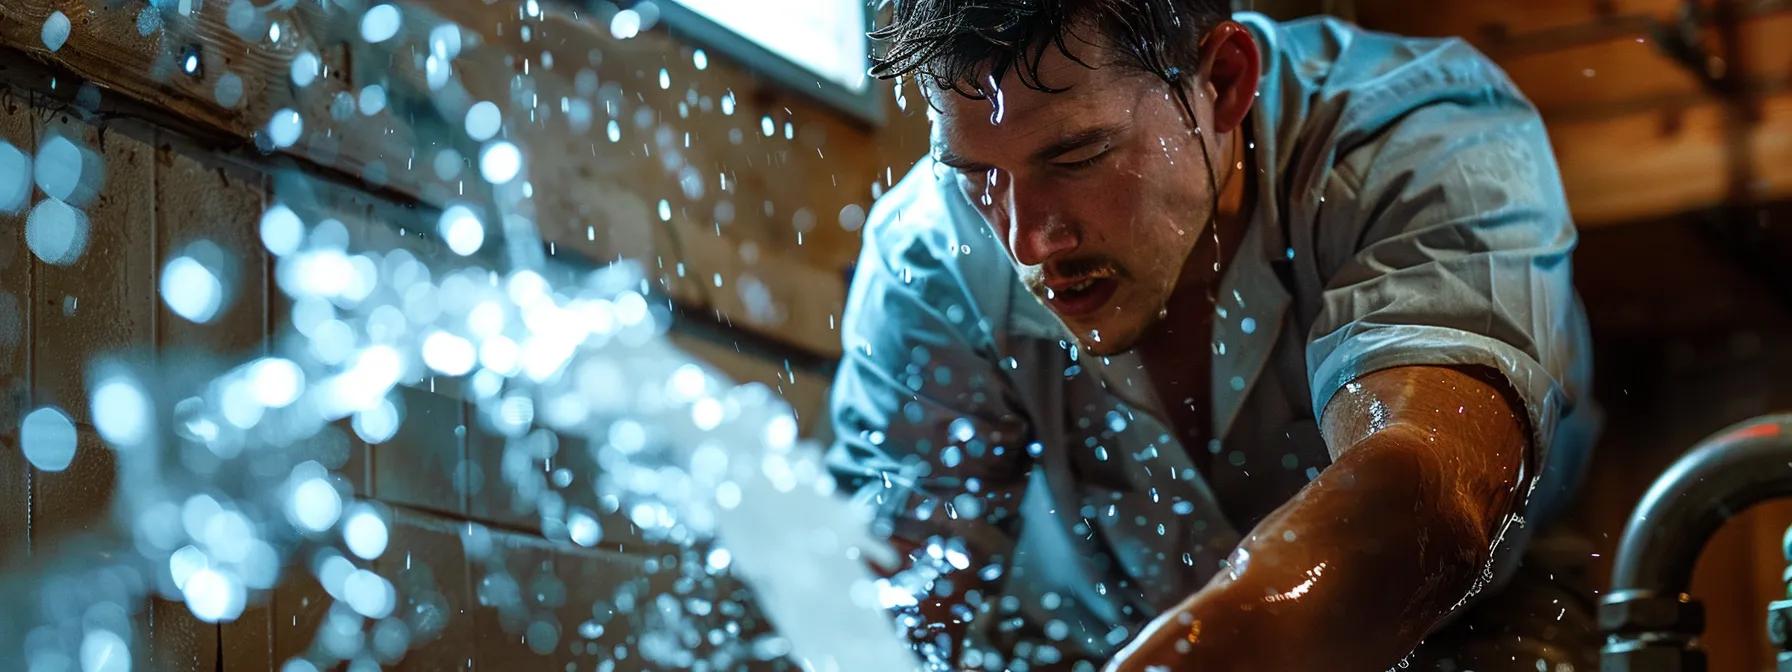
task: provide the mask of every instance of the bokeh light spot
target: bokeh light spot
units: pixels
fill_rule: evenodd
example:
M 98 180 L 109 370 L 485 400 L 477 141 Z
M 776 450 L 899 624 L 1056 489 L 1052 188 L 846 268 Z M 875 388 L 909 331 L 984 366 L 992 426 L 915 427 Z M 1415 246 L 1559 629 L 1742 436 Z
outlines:
M 66 414 L 54 407 L 46 406 L 34 410 L 25 416 L 20 428 L 20 440 L 25 457 L 37 469 L 48 472 L 59 472 L 67 468 L 72 461 L 77 445 L 76 429 Z
M 160 291 L 164 301 L 171 311 L 190 322 L 199 323 L 209 322 L 218 312 L 223 300 L 223 286 L 216 274 L 191 257 L 181 256 L 169 261 L 164 267 L 161 278 Z
M 344 540 L 350 552 L 363 559 L 370 560 L 377 558 L 385 551 L 388 541 L 388 531 L 385 521 L 370 508 L 363 506 L 350 515 L 343 525 Z
M 360 25 L 360 32 L 363 39 L 370 43 L 379 43 L 390 39 L 398 33 L 402 19 L 399 9 L 393 4 L 382 4 L 369 9 L 362 17 Z
M 471 106 L 466 114 L 464 126 L 468 135 L 476 142 L 483 142 L 490 139 L 496 135 L 500 129 L 502 121 L 502 115 L 496 104 L 490 101 L 481 101 Z
M 80 258 L 87 245 L 89 234 L 89 221 L 85 213 L 57 199 L 45 197 L 32 209 L 27 218 L 25 234 L 27 245 L 34 255 L 47 264 L 67 266 Z
M 520 151 L 514 144 L 503 141 L 491 142 L 482 150 L 480 160 L 481 173 L 485 180 L 495 185 L 507 184 L 517 176 L 522 166 L 522 157 Z

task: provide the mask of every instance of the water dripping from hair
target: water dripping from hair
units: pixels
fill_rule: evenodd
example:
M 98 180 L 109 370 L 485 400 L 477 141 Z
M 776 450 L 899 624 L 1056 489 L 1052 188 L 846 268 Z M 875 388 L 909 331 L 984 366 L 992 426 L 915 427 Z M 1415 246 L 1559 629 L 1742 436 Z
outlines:
M 1219 195 L 1215 166 L 1205 142 L 1198 117 L 1179 76 L 1165 76 L 1166 80 L 1169 84 L 1177 102 L 1193 127 L 1192 134 L 1201 152 L 1206 169 L 1206 175 L 1209 186 L 1209 213 L 1206 225 L 1212 238 L 1214 254 L 1213 269 L 1216 274 L 1215 281 L 1208 284 L 1207 293 L 1210 307 L 1218 307 L 1218 275 L 1221 269 L 1221 260 L 1223 255 L 1217 218 L 1218 213 Z
M 988 88 L 985 93 L 986 97 L 991 103 L 993 109 L 990 118 L 990 124 L 998 125 L 1002 123 L 1005 113 L 1005 100 L 1004 93 L 994 75 L 989 75 L 988 80 Z

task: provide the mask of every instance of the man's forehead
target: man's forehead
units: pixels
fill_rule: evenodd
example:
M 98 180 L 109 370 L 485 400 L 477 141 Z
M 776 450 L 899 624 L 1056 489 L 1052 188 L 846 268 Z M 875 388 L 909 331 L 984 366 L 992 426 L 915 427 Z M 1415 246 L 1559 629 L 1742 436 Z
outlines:
M 934 154 L 960 157 L 970 163 L 998 159 L 979 155 L 986 154 L 1032 151 L 1092 125 L 1110 124 L 1133 103 L 1132 96 L 1118 94 L 1111 84 L 1094 77 L 1082 77 L 1062 91 L 1049 92 L 1034 90 L 1017 83 L 986 100 L 972 99 L 949 90 L 934 92 L 935 100 L 929 107 L 931 145 Z
M 1017 61 L 1009 64 L 997 78 L 988 67 L 977 68 L 966 74 L 965 80 L 957 82 L 957 89 L 981 94 L 981 99 L 973 98 L 924 78 L 917 80 L 929 102 L 930 116 L 937 126 L 941 121 L 961 126 L 965 120 L 991 121 L 998 113 L 1002 121 L 1034 116 L 1038 109 L 1053 110 L 1077 106 L 1088 94 L 1090 89 L 1099 88 L 1104 81 L 1120 75 L 1106 50 L 1080 40 L 1066 40 L 1063 48 L 1069 50 L 1069 54 L 1055 46 L 1044 49 L 1034 67 Z M 1040 91 L 1028 82 L 1050 88 L 1054 91 Z

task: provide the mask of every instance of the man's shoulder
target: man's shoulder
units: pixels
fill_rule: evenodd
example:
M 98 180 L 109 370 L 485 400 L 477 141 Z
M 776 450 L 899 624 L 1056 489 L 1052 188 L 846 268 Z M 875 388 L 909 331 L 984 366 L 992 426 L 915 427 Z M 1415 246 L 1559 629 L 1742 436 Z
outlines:
M 1025 295 L 1004 247 L 954 183 L 936 176 L 934 160 L 925 157 L 875 203 L 862 232 L 863 244 L 855 293 L 891 292 L 909 295 L 914 301 L 936 306 L 964 305 L 967 319 L 953 323 L 963 329 L 975 330 L 982 339 L 995 332 L 1006 338 L 1023 336 L 1062 339 L 1062 328 L 1039 302 L 1015 299 Z M 856 314 L 852 304 L 847 313 Z
M 1465 41 L 1456 37 L 1412 36 L 1372 30 L 1335 17 L 1321 15 L 1279 22 L 1257 14 L 1243 13 L 1238 16 L 1263 42 L 1268 69 L 1280 66 L 1307 86 L 1327 92 L 1431 83 L 1463 78 L 1490 79 L 1506 83 L 1503 75 L 1490 59 Z
M 1304 139 L 1302 146 L 1324 141 L 1344 152 L 1383 133 L 1416 110 L 1439 105 L 1455 106 L 1472 115 L 1482 111 L 1509 117 L 1515 108 L 1531 111 L 1528 100 L 1497 65 L 1465 41 L 1452 37 L 1414 37 L 1370 30 L 1333 17 L 1317 16 L 1280 23 L 1258 15 L 1246 14 L 1240 18 L 1262 40 L 1264 52 L 1263 103 L 1277 117 L 1273 124 Z
M 939 263 L 961 255 L 962 247 L 992 242 L 987 235 L 980 235 L 982 225 L 966 203 L 936 176 L 932 158 L 922 157 L 907 173 L 875 202 L 868 216 L 862 233 L 867 254 L 876 254 L 880 262 L 890 265 L 924 262 Z

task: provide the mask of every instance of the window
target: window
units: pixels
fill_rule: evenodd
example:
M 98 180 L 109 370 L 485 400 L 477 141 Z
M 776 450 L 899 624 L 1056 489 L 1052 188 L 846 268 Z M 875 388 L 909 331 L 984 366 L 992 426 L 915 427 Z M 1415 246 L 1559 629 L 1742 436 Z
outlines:
M 870 22 L 867 0 L 672 0 L 663 13 L 674 33 L 681 33 L 698 44 L 722 52 L 758 72 L 806 94 L 816 97 L 866 121 L 878 121 L 880 112 L 871 79 L 867 76 L 869 44 L 865 34 Z

